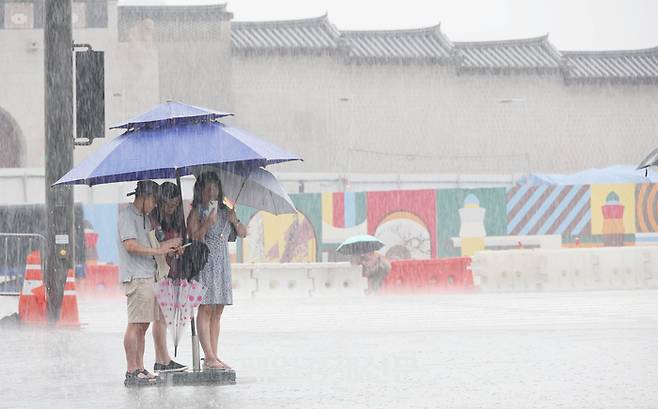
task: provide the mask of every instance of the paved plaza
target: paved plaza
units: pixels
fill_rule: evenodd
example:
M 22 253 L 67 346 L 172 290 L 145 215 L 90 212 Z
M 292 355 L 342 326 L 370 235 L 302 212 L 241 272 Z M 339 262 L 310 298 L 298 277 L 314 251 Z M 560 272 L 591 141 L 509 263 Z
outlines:
M 499 294 L 475 294 L 405 297 L 314 298 L 291 300 L 242 300 L 225 312 L 220 343 L 220 356 L 237 370 L 237 385 L 220 386 L 187 386 L 128 389 L 123 386 L 124 362 L 122 334 L 126 322 L 124 300 L 80 300 L 80 318 L 86 325 L 82 330 L 0 329 L 3 361 L 1 408 L 269 408 L 658 408 L 658 291 L 614 291 L 606 292 Z M 0 297 L 0 314 L 5 315 L 16 310 L 16 297 Z M 187 335 L 180 348 L 179 360 L 191 365 L 191 343 Z M 146 365 L 154 364 L 150 332 L 147 339 Z

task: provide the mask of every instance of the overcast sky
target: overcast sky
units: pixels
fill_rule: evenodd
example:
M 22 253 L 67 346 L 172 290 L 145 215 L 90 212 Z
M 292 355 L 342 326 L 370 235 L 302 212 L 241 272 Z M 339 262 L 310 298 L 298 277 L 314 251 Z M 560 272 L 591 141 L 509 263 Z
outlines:
M 645 48 L 658 46 L 658 0 L 420 0 L 390 1 L 364 0 L 228 0 L 228 10 L 234 13 L 234 21 L 283 20 L 316 17 L 327 12 L 331 22 L 342 30 L 399 29 L 431 26 L 440 22 L 444 33 L 453 41 L 492 40 L 533 37 L 548 33 L 550 41 L 560 50 L 591 50 Z M 214 4 L 225 2 L 205 0 L 119 0 L 119 5 L 163 5 Z

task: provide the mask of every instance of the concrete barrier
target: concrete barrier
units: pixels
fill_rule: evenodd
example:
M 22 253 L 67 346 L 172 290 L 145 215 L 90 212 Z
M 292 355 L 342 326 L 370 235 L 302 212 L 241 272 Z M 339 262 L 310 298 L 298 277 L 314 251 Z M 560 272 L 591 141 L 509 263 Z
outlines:
M 644 247 L 632 247 L 611 248 L 544 249 L 522 250 L 490 251 L 477 252 L 473 257 L 472 266 L 474 281 L 481 291 L 556 291 L 658 288 L 658 247 L 650 246 Z
M 233 298 L 297 298 L 325 296 L 363 295 L 367 287 L 367 279 L 361 276 L 361 266 L 354 266 L 349 263 L 251 263 L 232 265 Z
M 252 277 L 257 281 L 257 286 L 253 293 L 254 298 L 261 298 L 265 297 L 270 298 L 283 298 L 306 297 L 310 296 L 313 289 L 313 282 L 308 276 L 306 263 L 264 263 L 260 264 L 256 264 L 252 271 Z
M 355 296 L 364 295 L 368 287 L 367 278 L 362 276 L 362 268 L 348 263 L 310 263 L 308 270 L 308 276 L 313 282 L 312 296 L 334 296 L 353 295 Z
M 249 299 L 253 297 L 253 293 L 257 290 L 258 286 L 257 281 L 252 274 L 255 264 L 233 264 L 231 267 L 233 299 Z
M 653 252 L 646 248 L 638 247 L 638 251 L 640 252 L 640 270 L 641 272 L 638 278 L 645 288 L 654 288 L 658 287 L 658 254 Z
M 536 257 L 533 250 L 505 250 L 501 251 L 490 251 L 478 252 L 473 256 L 471 269 L 474 276 L 474 283 L 481 289 L 485 291 L 531 291 L 539 289 L 543 286 L 545 279 L 540 273 L 538 267 L 541 260 Z

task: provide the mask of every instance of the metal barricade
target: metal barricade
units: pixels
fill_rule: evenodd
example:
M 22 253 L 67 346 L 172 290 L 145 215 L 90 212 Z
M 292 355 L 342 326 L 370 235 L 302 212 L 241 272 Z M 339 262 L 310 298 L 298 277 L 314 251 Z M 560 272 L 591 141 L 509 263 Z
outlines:
M 39 251 L 41 263 L 41 271 L 45 273 L 46 237 L 40 234 L 22 233 L 0 233 L 0 295 L 18 295 L 22 286 L 26 263 L 27 256 L 33 251 Z

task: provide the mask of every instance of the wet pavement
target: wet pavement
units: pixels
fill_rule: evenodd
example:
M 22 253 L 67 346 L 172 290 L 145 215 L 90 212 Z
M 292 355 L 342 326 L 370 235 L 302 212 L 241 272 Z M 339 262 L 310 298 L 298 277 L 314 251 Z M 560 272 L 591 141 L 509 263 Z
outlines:
M 216 386 L 180 386 L 128 389 L 122 385 L 125 368 L 122 341 L 125 318 L 124 300 L 80 300 L 80 319 L 87 325 L 81 330 L 0 328 L 0 356 L 5 369 L 0 375 L 0 408 L 352 408 L 658 408 L 658 291 L 616 291 L 610 292 L 507 294 L 476 294 L 410 297 L 377 297 L 242 301 L 227 309 L 223 322 L 219 356 L 237 369 L 237 385 Z M 0 297 L 0 316 L 16 311 L 16 297 Z M 190 339 L 186 335 L 177 360 L 191 365 Z M 146 364 L 153 367 L 152 342 L 147 337 Z

